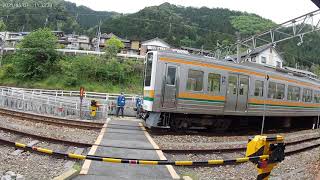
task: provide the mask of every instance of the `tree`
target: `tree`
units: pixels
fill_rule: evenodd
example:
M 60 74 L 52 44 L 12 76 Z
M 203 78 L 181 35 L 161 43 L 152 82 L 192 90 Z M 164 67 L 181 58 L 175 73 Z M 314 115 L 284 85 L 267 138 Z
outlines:
M 245 36 L 253 35 L 255 34 L 271 28 L 276 25 L 275 23 L 270 20 L 265 19 L 256 15 L 252 15 L 248 14 L 246 15 L 236 16 L 232 16 L 231 19 L 231 23 L 233 27 L 239 31 L 240 31 L 241 34 Z
M 107 58 L 111 58 L 116 57 L 117 53 L 123 48 L 124 48 L 124 44 L 119 39 L 114 36 L 112 37 L 108 40 L 106 42 L 106 54 Z
M 4 20 L 0 19 L 0 31 L 5 31 L 6 29 L 6 24 L 2 21 Z
M 39 29 L 31 33 L 25 37 L 18 46 L 19 50 L 17 51 L 16 56 L 18 57 L 18 61 L 16 62 L 18 70 L 18 77 L 25 79 L 41 79 L 48 75 L 53 71 L 56 64 L 57 58 L 58 60 L 58 55 L 56 51 L 57 43 L 57 37 L 52 33 L 50 29 L 45 28 L 43 29 Z

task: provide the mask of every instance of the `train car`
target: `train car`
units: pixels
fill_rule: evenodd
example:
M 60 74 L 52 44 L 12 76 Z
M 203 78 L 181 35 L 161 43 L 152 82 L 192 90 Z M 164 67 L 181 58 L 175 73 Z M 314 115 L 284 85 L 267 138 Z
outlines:
M 151 51 L 146 55 L 145 64 L 143 109 L 147 127 L 169 127 L 177 129 L 184 129 L 193 126 L 213 127 L 222 128 L 229 126 L 231 122 L 226 116 L 244 117 L 255 117 L 264 115 L 267 117 L 280 117 L 283 119 L 290 119 L 290 117 L 306 117 L 315 118 L 319 117 L 320 107 L 320 81 L 306 77 L 300 77 L 280 69 L 266 67 L 252 63 L 236 63 L 218 60 L 201 56 L 179 53 L 171 51 Z

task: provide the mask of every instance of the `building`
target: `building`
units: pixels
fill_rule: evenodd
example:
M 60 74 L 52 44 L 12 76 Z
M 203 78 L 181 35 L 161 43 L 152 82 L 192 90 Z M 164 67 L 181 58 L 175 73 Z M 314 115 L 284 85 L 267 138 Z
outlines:
M 118 39 L 124 44 L 124 48 L 123 49 L 122 48 L 120 53 L 122 54 L 135 55 L 139 55 L 140 53 L 140 47 L 141 45 L 139 40 L 130 40 L 122 38 L 112 33 L 105 33 L 100 36 L 99 48 L 102 49 L 106 47 L 106 42 L 113 37 L 117 38 Z M 99 37 L 92 39 L 92 44 L 96 49 L 98 42 L 97 44 L 98 38 Z
M 85 35 L 82 35 L 78 37 L 79 49 L 82 50 L 90 50 L 91 48 L 90 38 L 89 37 Z
M 5 47 L 9 48 L 10 49 L 14 49 L 17 45 L 26 35 L 30 34 L 30 32 L 0 32 L 0 41 L 6 40 L 5 41 Z M 67 40 L 67 37 L 65 37 L 63 32 L 61 31 L 52 31 L 53 34 L 57 37 L 58 37 L 58 42 L 59 44 L 63 44 L 66 46 L 69 44 Z
M 155 50 L 163 50 L 170 49 L 171 47 L 170 45 L 163 40 L 157 37 L 156 38 L 145 41 L 144 40 L 141 44 L 140 52 L 140 55 L 145 55 L 148 51 Z
M 255 63 L 270 67 L 277 68 L 282 68 L 283 66 L 283 59 L 274 47 L 270 45 L 266 45 L 247 52 L 240 55 L 242 61 L 246 61 Z M 225 60 L 232 61 L 237 61 L 237 55 L 233 55 L 225 58 Z
M 140 55 L 141 42 L 138 40 L 130 40 L 130 47 L 127 51 L 127 54 L 132 55 Z
M 67 44 L 66 49 L 79 50 L 90 50 L 91 48 L 90 38 L 88 36 L 84 35 L 80 35 L 69 34 L 71 35 L 66 35 Z
M 78 35 L 71 34 L 67 34 L 69 35 L 66 35 L 68 44 L 67 45 L 65 48 L 67 49 L 78 50 L 79 50 L 80 47 L 78 41 Z
M 114 37 L 118 39 L 123 43 L 124 43 L 125 47 L 126 48 L 130 48 L 130 40 L 124 39 L 119 37 L 112 33 L 103 33 L 100 37 L 99 47 L 102 48 L 104 48 L 106 45 L 107 40 L 112 39 L 110 38 Z M 92 44 L 97 44 L 97 42 L 98 38 L 94 38 L 93 37 Z
M 13 48 L 15 48 L 18 43 L 22 40 L 24 36 L 28 34 L 27 32 L 20 32 L 22 33 L 16 32 L 0 32 L 1 39 L 3 39 L 0 41 L 5 41 L 4 43 L 4 47 Z

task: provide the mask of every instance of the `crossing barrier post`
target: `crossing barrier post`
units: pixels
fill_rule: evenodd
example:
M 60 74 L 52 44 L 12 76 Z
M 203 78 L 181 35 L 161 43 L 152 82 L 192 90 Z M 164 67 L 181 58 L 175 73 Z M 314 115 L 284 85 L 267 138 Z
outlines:
M 90 112 L 91 117 L 94 117 L 92 118 L 96 117 L 97 114 L 98 102 L 94 100 L 92 100 L 91 103 L 91 114 Z
M 257 167 L 258 173 L 257 180 L 268 180 L 271 172 L 274 167 L 279 163 L 284 160 L 285 155 L 284 151 L 285 149 L 284 138 L 281 136 L 272 136 L 272 137 L 257 135 L 257 136 L 249 138 L 249 143 L 248 141 L 247 147 L 246 156 L 249 157 L 268 155 L 268 159 L 263 159 L 255 161 L 251 161 L 256 164 L 256 169 Z

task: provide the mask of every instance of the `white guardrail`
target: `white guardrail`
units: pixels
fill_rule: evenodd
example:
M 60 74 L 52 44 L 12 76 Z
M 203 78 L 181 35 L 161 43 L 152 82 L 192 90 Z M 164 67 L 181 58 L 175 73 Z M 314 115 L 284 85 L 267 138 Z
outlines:
M 73 116 L 80 117 L 80 91 L 51 90 L 41 89 L 36 89 L 20 88 L 12 87 L 0 86 L 0 90 L 2 99 L 3 101 L 4 97 L 11 100 L 16 99 L 15 101 L 20 100 L 19 103 L 22 102 L 27 103 L 24 101 L 32 102 L 38 106 L 38 109 L 45 109 L 44 106 L 48 109 L 48 106 L 52 107 L 49 114 L 63 116 Z M 83 101 L 82 110 L 82 118 L 86 119 L 90 119 L 90 103 L 93 99 L 98 101 L 99 106 L 96 119 L 104 118 L 108 114 L 115 114 L 116 108 L 116 101 L 119 94 L 111 93 L 85 92 Z M 135 107 L 135 101 L 138 96 L 133 94 L 125 94 L 127 100 L 125 108 L 125 115 L 130 116 L 135 116 L 135 111 L 133 111 L 133 107 Z M 35 113 L 48 114 L 43 110 L 37 110 Z M 60 112 L 62 107 L 64 110 L 64 114 Z M 28 111 L 25 107 L 23 110 Z M 42 103 L 41 107 L 39 104 Z M 57 108 L 58 112 L 55 111 Z M 14 109 L 18 107 L 13 107 Z M 23 106 L 26 107 L 27 105 Z

